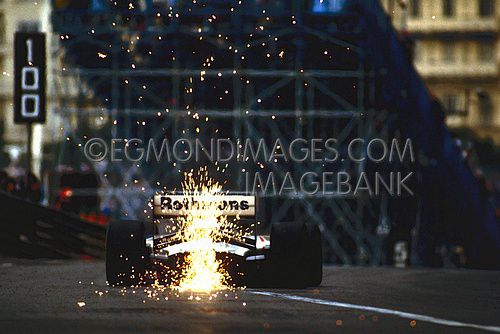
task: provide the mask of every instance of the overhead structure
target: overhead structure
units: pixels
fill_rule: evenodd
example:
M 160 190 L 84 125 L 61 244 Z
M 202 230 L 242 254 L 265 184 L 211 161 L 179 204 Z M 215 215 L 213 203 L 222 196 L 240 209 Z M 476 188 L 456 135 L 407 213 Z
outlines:
M 426 212 L 444 192 L 458 196 L 456 204 L 451 204 L 449 212 L 465 201 L 474 204 L 459 218 L 468 220 L 476 211 L 477 187 L 440 119 L 433 112 L 430 97 L 414 69 L 408 52 L 399 41 L 389 19 L 377 1 L 214 1 L 201 0 L 192 2 L 144 1 L 110 2 L 106 1 L 53 3 L 52 25 L 58 36 L 52 50 L 59 63 L 54 69 L 56 96 L 55 110 L 64 122 L 64 140 L 57 155 L 59 164 L 80 164 L 83 155 L 74 154 L 72 148 L 83 147 L 89 138 L 153 138 L 158 144 L 165 138 L 171 142 L 179 138 L 196 139 L 208 144 L 211 138 L 247 139 L 270 142 L 279 138 L 285 147 L 296 138 L 313 139 L 336 138 L 341 159 L 334 163 L 281 161 L 235 162 L 214 166 L 208 161 L 174 159 L 160 163 L 143 163 L 100 161 L 93 166 L 100 176 L 102 205 L 114 208 L 122 215 L 134 218 L 148 214 L 146 203 L 154 192 L 163 188 L 179 188 L 183 173 L 206 163 L 217 177 L 227 179 L 227 190 L 248 191 L 245 173 L 268 176 L 271 172 L 283 179 L 288 171 L 292 171 L 295 178 L 307 172 L 348 172 L 355 180 L 362 172 L 415 171 L 415 184 L 420 191 L 413 197 L 369 196 L 365 193 L 345 195 L 335 193 L 310 195 L 291 192 L 267 194 L 261 209 L 263 226 L 275 221 L 303 219 L 315 222 L 322 229 L 326 262 L 349 264 L 378 264 L 392 261 L 387 250 L 398 237 L 411 241 L 410 230 L 420 228 L 421 220 L 435 219 L 435 213 Z M 435 160 L 444 168 L 420 164 L 387 164 L 353 163 L 347 156 L 347 144 L 353 139 L 395 138 L 411 138 L 419 152 Z M 448 178 L 430 199 L 421 195 L 435 177 Z M 367 152 L 361 148 L 358 153 L 362 156 Z M 436 150 L 436 143 L 444 144 Z

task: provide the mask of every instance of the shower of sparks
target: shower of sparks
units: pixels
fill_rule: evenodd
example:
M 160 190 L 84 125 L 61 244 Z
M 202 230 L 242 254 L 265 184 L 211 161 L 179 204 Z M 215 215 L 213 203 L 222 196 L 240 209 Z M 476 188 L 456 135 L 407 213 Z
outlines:
M 230 277 L 225 268 L 229 263 L 229 258 L 218 259 L 216 249 L 218 243 L 227 243 L 229 238 L 242 239 L 246 232 L 235 221 L 231 221 L 223 213 L 219 206 L 225 195 L 222 189 L 222 184 L 209 177 L 207 168 L 202 168 L 196 172 L 192 171 L 184 174 L 185 179 L 182 185 L 182 192 L 197 199 L 199 205 L 191 207 L 182 213 L 177 224 L 175 238 L 181 240 L 191 249 L 180 264 L 181 268 L 174 268 L 181 274 L 173 276 L 172 288 L 178 291 L 202 292 L 206 293 L 234 288 L 230 282 Z

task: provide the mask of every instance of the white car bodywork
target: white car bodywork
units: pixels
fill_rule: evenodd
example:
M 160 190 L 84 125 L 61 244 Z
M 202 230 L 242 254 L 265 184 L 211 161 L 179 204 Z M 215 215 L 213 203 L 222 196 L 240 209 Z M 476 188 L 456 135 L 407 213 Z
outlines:
M 151 258 L 166 259 L 173 255 L 194 251 L 200 248 L 199 241 L 188 241 L 190 242 L 185 242 L 169 245 L 162 249 L 162 252 L 158 254 L 151 254 Z M 217 252 L 233 254 L 243 257 L 249 249 L 245 247 L 225 242 L 215 243 L 215 251 Z M 258 235 L 256 241 L 256 249 L 259 250 L 270 249 L 270 235 Z M 153 250 L 153 237 L 146 238 L 146 245 L 149 249 Z M 255 256 L 250 256 L 246 258 L 247 261 L 264 259 L 262 255 Z M 247 238 L 253 239 L 253 236 L 247 236 Z

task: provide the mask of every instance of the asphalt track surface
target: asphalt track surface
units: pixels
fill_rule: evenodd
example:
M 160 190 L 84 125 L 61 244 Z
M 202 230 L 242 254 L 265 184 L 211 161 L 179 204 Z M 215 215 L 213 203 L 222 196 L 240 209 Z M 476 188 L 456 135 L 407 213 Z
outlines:
M 326 267 L 322 286 L 316 289 L 298 290 L 278 290 L 250 289 L 219 295 L 210 301 L 208 295 L 183 293 L 177 296 L 168 290 L 157 297 L 148 297 L 143 288 L 132 291 L 106 287 L 103 262 L 17 260 L 0 258 L 0 333 L 234 333 L 283 333 L 287 332 L 308 333 L 477 333 L 500 332 L 500 272 L 456 270 Z

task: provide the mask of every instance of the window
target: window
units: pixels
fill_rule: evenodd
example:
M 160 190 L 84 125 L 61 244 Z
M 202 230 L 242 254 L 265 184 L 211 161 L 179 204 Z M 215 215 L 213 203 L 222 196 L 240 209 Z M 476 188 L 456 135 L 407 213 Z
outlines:
M 490 125 L 492 116 L 493 106 L 492 101 L 490 96 L 486 91 L 482 90 L 480 90 L 479 92 L 478 90 L 479 113 L 480 121 L 485 125 Z
M 421 62 L 423 61 L 422 52 L 422 42 L 420 41 L 415 41 L 414 48 L 414 61 L 417 62 Z
M 456 58 L 455 51 L 455 43 L 452 41 L 445 41 L 443 45 L 443 61 L 446 63 L 451 63 L 455 62 Z
M 462 49 L 462 62 L 465 63 L 470 61 L 470 52 L 469 43 L 465 43 L 463 48 Z
M 420 6 L 420 0 L 410 0 L 410 15 L 413 17 L 419 17 L 421 13 Z
M 493 16 L 495 8 L 494 7 L 494 1 L 496 0 L 479 0 L 479 15 L 482 17 L 489 17 Z
M 4 13 L 0 13 L 0 44 L 5 42 L 6 29 L 6 25 Z
M 478 60 L 483 63 L 485 63 L 492 62 L 494 57 L 494 50 L 495 46 L 493 42 L 494 41 L 480 41 L 478 45 Z
M 424 50 L 423 57 L 428 64 L 430 65 L 434 65 L 439 62 L 441 61 L 441 45 L 439 41 L 426 41 L 426 46 Z
M 448 17 L 453 17 L 455 14 L 455 1 L 453 0 L 444 0 L 442 1 L 443 9 L 443 16 Z
M 454 94 L 445 94 L 443 98 L 444 106 L 448 114 L 456 114 L 460 113 L 460 98 L 458 95 Z
M 18 22 L 17 27 L 17 31 L 26 32 L 35 32 L 40 31 L 40 21 L 28 20 L 22 20 Z

